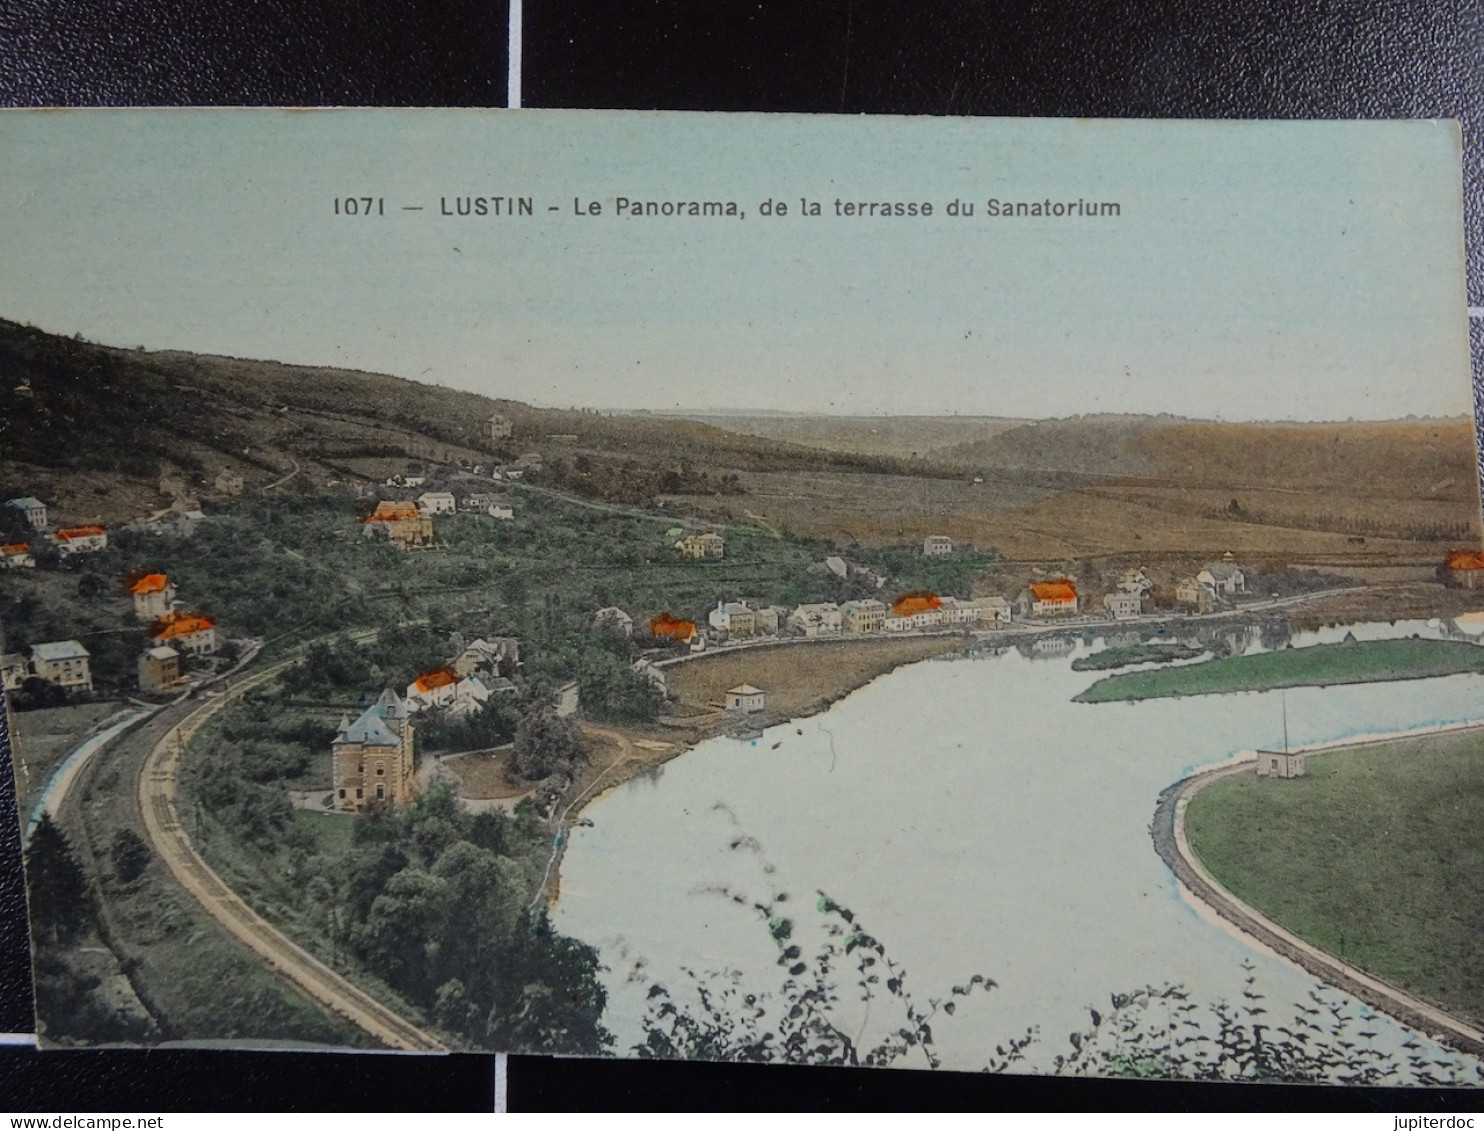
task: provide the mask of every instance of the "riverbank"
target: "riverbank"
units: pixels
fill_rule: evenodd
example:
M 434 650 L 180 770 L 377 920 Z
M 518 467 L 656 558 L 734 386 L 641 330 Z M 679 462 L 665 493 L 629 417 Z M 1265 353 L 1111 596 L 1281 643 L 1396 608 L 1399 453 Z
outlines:
M 1484 648 L 1456 641 L 1412 639 L 1357 641 L 1349 638 L 1345 642 L 1223 658 L 1165 670 L 1124 673 L 1102 679 L 1075 697 L 1076 702 L 1101 703 L 1167 697 L 1421 679 L 1458 674 L 1484 672 Z
M 1249 942 L 1292 963 L 1312 975 L 1400 1021 L 1408 1027 L 1475 1056 L 1484 1055 L 1484 1034 L 1468 1020 L 1358 967 L 1297 935 L 1230 891 L 1195 850 L 1191 842 L 1190 807 L 1196 796 L 1212 786 L 1222 789 L 1250 781 L 1260 789 L 1290 793 L 1307 779 L 1255 781 L 1254 751 L 1220 764 L 1203 768 L 1162 791 L 1149 830 L 1157 854 L 1172 870 L 1187 897 L 1202 913 L 1226 923 Z M 1342 755 L 1361 756 L 1402 743 L 1467 741 L 1477 743 L 1482 736 L 1479 723 L 1463 726 L 1427 727 L 1410 734 L 1369 737 L 1303 748 L 1311 764 Z M 1342 885 L 1324 885 L 1332 900 L 1346 900 Z M 1345 848 L 1327 846 L 1322 858 L 1338 862 Z M 1452 898 L 1428 913 L 1447 916 Z M 1360 832 L 1368 837 L 1372 831 L 1368 822 Z

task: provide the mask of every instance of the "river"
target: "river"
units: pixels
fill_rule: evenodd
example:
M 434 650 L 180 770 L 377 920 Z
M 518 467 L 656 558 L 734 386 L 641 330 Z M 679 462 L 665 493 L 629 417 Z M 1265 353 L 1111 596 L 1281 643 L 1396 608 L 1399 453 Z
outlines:
M 1072 703 L 1073 696 L 1107 673 L 1072 671 L 1070 661 L 1104 645 L 1079 639 L 1073 651 L 1038 659 L 1015 650 L 924 661 L 883 676 L 818 716 L 771 728 L 756 742 L 716 738 L 588 806 L 564 858 L 555 926 L 598 947 L 608 968 L 609 1024 L 623 1050 L 640 1039 L 647 987 L 655 980 L 677 991 L 689 983 L 684 971 L 736 970 L 749 993 L 778 987 L 777 949 L 756 911 L 731 899 L 738 892 L 750 902 L 783 891 L 806 952 L 820 940 L 817 890 L 852 910 L 908 974 L 908 987 L 923 1001 L 980 972 L 999 984 L 988 996 L 976 995 L 933 1027 L 946 1068 L 979 1069 L 994 1046 L 1034 1025 L 1040 1034 L 1019 1071 L 1050 1071 L 1070 1032 L 1087 1028 L 1090 1006 L 1107 1012 L 1110 993 L 1180 982 L 1198 1003 L 1239 997 L 1248 961 L 1277 1024 L 1288 1002 L 1305 1002 L 1314 978 L 1259 950 L 1186 903 L 1147 833 L 1159 792 L 1195 768 L 1255 747 L 1282 743 L 1284 721 L 1277 691 L 1095 705 Z M 1484 676 L 1462 676 L 1286 692 L 1288 731 L 1294 746 L 1484 718 Z M 1424 622 L 1351 626 L 1361 639 L 1441 633 Z M 868 1036 L 888 1011 L 878 1004 L 871 1019 L 846 1005 L 841 1015 Z M 1389 1050 L 1409 1035 L 1382 1018 L 1371 1027 Z M 1295 647 L 1340 640 L 1346 628 L 1293 635 Z

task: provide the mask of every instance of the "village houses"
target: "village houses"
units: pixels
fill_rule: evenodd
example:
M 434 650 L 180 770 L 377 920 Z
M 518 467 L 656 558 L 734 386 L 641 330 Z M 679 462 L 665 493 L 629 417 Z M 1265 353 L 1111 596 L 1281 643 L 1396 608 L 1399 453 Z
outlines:
M 93 686 L 90 669 L 90 653 L 77 639 L 35 644 L 31 649 L 31 671 L 35 676 L 49 681 L 68 691 L 92 692 Z
M 36 562 L 29 541 L 0 545 L 0 566 L 10 569 L 19 568 L 35 568 Z
M 66 556 L 100 551 L 107 548 L 108 542 L 106 530 L 102 525 L 88 524 L 76 527 L 58 530 L 51 537 L 59 553 Z
M 170 646 L 194 657 L 210 655 L 217 651 L 218 643 L 215 622 L 212 618 L 201 613 L 172 610 L 155 621 L 149 629 L 150 636 L 159 644 Z
M 27 496 L 8 500 L 6 505 L 11 508 L 20 511 L 30 527 L 41 532 L 48 527 L 48 512 L 46 504 L 36 498 Z
M 706 532 L 688 535 L 675 543 L 675 547 L 685 560 L 721 559 L 724 555 L 724 540 L 721 535 L 711 532 Z
M 170 613 L 177 592 L 165 574 L 151 573 L 138 578 L 129 585 L 129 592 L 132 596 L 135 618 L 142 622 L 152 622 Z
M 389 688 L 352 723 L 348 717 L 343 718 L 331 747 L 332 777 L 332 798 L 338 810 L 358 813 L 378 801 L 400 806 L 412 801 L 417 793 L 414 752 L 414 729 L 406 704 Z
M 1194 610 L 1198 613 L 1208 613 L 1214 609 L 1216 601 L 1214 589 L 1202 584 L 1196 577 L 1187 577 L 1178 581 L 1175 588 L 1175 599 L 1178 604 Z

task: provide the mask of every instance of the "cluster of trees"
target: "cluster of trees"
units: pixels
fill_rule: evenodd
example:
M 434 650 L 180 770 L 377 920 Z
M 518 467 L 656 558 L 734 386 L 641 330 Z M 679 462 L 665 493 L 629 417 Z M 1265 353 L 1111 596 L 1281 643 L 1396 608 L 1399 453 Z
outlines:
M 514 819 L 498 813 L 464 814 L 447 787 L 435 786 L 406 811 L 377 811 L 357 821 L 350 858 L 310 883 L 311 895 L 323 908 L 325 925 L 370 970 L 444 1027 L 477 1047 L 594 1054 L 606 1050 L 612 1039 L 600 1022 L 606 996 L 598 978 L 599 961 L 592 947 L 557 934 L 533 905 L 550 844 L 547 831 L 525 808 Z

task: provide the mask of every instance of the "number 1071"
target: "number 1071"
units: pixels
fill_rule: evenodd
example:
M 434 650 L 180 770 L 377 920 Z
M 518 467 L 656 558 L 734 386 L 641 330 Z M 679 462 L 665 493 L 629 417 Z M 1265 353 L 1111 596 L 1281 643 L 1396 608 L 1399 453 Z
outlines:
M 334 197 L 334 215 L 354 216 L 359 215 L 384 215 L 384 197 Z

